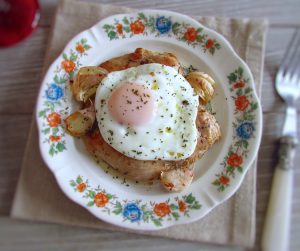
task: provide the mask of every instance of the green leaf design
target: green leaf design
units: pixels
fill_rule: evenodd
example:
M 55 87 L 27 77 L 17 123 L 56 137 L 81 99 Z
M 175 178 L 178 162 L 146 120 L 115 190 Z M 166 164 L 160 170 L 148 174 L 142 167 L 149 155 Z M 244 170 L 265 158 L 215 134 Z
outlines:
M 237 75 L 235 73 L 231 73 L 231 74 L 227 76 L 228 79 L 230 83 L 236 82 L 237 78 Z
M 242 141 L 243 147 L 247 149 L 249 144 L 247 140 L 244 140 Z
M 87 204 L 88 207 L 92 207 L 94 205 L 94 201 L 89 201 Z
M 85 50 L 89 50 L 91 47 L 92 46 L 85 44 L 87 45 L 84 45 Z
M 96 192 L 91 190 L 90 190 L 88 194 L 88 196 L 92 199 L 94 199 L 95 195 L 96 197 Z
M 81 184 L 83 181 L 81 176 L 78 176 L 76 179 L 76 183 L 79 184 Z
M 70 60 L 73 61 L 75 61 L 77 59 L 77 55 L 73 54 L 70 56 Z
M 226 186 L 222 185 L 217 189 L 222 192 L 225 190 L 225 187 Z
M 180 217 L 180 216 L 177 212 L 173 212 L 172 215 L 175 219 L 177 221 Z
M 108 199 L 109 200 L 110 200 L 114 197 L 110 194 L 106 194 L 106 195 Z
M 231 166 L 227 166 L 227 172 L 232 173 L 234 170 L 235 169 Z
M 40 117 L 46 117 L 46 112 L 47 111 L 43 110 L 39 112 L 38 115 Z
M 155 21 L 154 17 L 151 16 L 146 24 L 146 26 L 147 26 L 152 29 L 151 30 L 152 33 L 155 32 L 156 28 L 155 27 Z
M 57 74 L 56 73 L 53 79 L 54 79 L 54 82 L 59 83 L 59 79 Z
M 192 204 L 195 200 L 195 198 L 192 194 L 191 192 L 185 199 L 185 202 L 189 204 Z
M 149 211 L 146 211 L 142 210 L 143 212 L 143 220 L 148 223 L 152 215 L 153 214 Z
M 109 33 L 108 31 L 108 36 L 110 39 L 111 40 L 115 39 L 117 34 L 115 31 L 110 31 Z
M 253 90 L 249 87 L 248 86 L 245 90 L 245 94 L 247 94 L 251 92 Z
M 86 44 L 87 43 L 87 39 L 85 38 L 83 38 L 79 41 L 83 44 Z
M 216 186 L 219 186 L 220 184 L 220 182 L 217 178 L 212 184 Z
M 76 183 L 73 179 L 72 181 L 71 179 L 70 184 L 72 187 L 76 187 L 77 184 Z
M 103 26 L 103 28 L 107 33 L 110 29 L 114 29 L 114 26 L 106 24 Z
M 66 149 L 65 145 L 63 143 L 59 142 L 58 142 L 56 146 L 56 149 L 60 152 L 61 152 Z
M 120 202 L 118 201 L 117 200 L 114 210 L 112 212 L 117 215 L 119 215 L 122 211 L 122 206 Z
M 68 58 L 66 54 L 67 53 L 63 53 L 62 55 L 65 60 L 69 59 Z
M 52 144 L 49 150 L 49 152 L 50 156 L 54 156 L 55 152 L 54 146 Z
M 130 31 L 130 27 L 129 26 L 125 26 L 124 28 L 123 26 L 123 30 L 127 33 L 131 32 Z
M 214 55 L 215 51 L 215 47 L 211 47 L 209 50 L 212 55 Z
M 242 89 L 239 88 L 236 93 L 237 96 L 241 96 L 243 94 L 242 91 L 243 93 Z
M 55 127 L 56 128 L 52 128 L 52 134 L 55 135 L 56 135 L 59 130 L 59 129 Z M 49 130 L 50 132 L 50 128 L 48 128 Z
M 234 145 L 239 147 L 242 146 L 242 141 L 241 140 L 236 142 L 235 143 Z
M 244 68 L 240 67 L 237 69 L 237 73 L 240 79 L 241 77 L 242 79 L 243 73 L 243 69 Z
M 198 35 L 197 38 L 197 42 L 201 42 L 204 38 L 204 36 L 202 35 Z
M 46 128 L 42 130 L 42 133 L 47 134 L 49 134 L 50 130 L 50 128 Z
M 122 20 L 123 23 L 127 25 L 129 24 L 129 19 L 128 21 L 127 17 L 124 17 Z
M 201 27 L 197 29 L 197 32 L 200 33 L 203 31 L 203 27 L 202 29 Z
M 174 204 L 171 204 L 170 206 L 171 210 L 178 210 L 178 206 Z
M 191 209 L 199 210 L 201 207 L 201 206 L 198 201 L 194 201 L 196 202 L 191 206 Z
M 258 103 L 252 103 L 251 105 L 251 109 L 252 111 L 257 109 L 258 107 Z
M 157 219 L 156 218 L 152 218 L 152 220 L 156 227 L 157 226 L 162 226 L 161 221 L 163 220 L 161 218 Z
M 175 22 L 172 26 L 172 30 L 175 35 L 177 35 L 179 31 L 181 25 L 177 22 Z
M 215 43 L 215 45 L 216 49 L 220 49 L 221 47 L 219 43 Z
M 147 20 L 146 15 L 145 17 L 144 13 L 138 13 L 138 18 L 140 19 Z
M 242 173 L 243 171 L 242 167 L 239 167 L 237 168 L 238 172 Z
M 251 121 L 255 119 L 255 116 L 252 114 L 248 113 L 244 113 L 243 120 L 247 120 Z

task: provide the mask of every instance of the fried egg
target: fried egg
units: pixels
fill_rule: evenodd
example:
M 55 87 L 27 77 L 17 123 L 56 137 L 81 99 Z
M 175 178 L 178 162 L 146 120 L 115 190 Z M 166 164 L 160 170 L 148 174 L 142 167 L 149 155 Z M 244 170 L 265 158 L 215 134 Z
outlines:
M 198 97 L 191 86 L 182 75 L 177 72 L 174 68 L 154 63 L 142 65 L 124 70 L 109 73 L 102 81 L 97 90 L 95 100 L 96 116 L 100 132 L 104 140 L 116 150 L 129 157 L 141 160 L 178 160 L 187 158 L 192 155 L 196 147 L 198 135 L 198 131 L 196 127 L 196 120 L 199 103 Z

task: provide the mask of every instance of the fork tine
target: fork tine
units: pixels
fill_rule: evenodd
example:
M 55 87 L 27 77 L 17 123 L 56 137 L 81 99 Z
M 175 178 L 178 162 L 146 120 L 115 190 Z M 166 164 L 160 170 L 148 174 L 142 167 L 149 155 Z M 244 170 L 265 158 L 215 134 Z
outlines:
M 292 61 L 291 64 L 290 70 L 291 82 L 296 85 L 300 85 L 299 79 L 300 71 L 300 40 L 297 45 L 297 47 L 294 53 L 294 56 Z M 299 30 L 298 28 L 298 33 L 300 34 Z
M 300 41 L 300 31 L 298 28 L 295 32 L 293 37 L 288 47 L 287 53 L 286 54 L 282 62 L 278 71 L 279 75 L 285 76 L 287 72 L 288 66 L 292 64 L 291 63 L 295 64 L 295 68 L 297 68 L 297 60 L 299 60 L 298 54 Z M 296 61 L 295 62 L 295 63 L 292 62 Z

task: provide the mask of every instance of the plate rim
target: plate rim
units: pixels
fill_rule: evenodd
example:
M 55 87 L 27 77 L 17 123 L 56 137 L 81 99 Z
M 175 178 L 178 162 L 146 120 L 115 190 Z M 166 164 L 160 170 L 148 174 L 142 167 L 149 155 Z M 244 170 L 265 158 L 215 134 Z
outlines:
M 39 147 L 43 161 L 55 176 L 56 181 L 60 188 L 67 197 L 87 210 L 96 217 L 108 223 L 122 227 L 137 230 L 157 230 L 176 225 L 194 222 L 206 215 L 217 206 L 221 204 L 229 198 L 240 188 L 241 184 L 254 161 L 257 156 L 262 136 L 262 110 L 259 98 L 257 93 L 253 76 L 249 67 L 241 57 L 237 54 L 232 46 L 229 42 L 223 35 L 204 25 L 193 18 L 183 14 L 172 11 L 165 10 L 143 9 L 142 10 L 112 15 L 102 19 L 89 28 L 78 33 L 70 39 L 58 56 L 56 57 L 48 68 L 41 83 L 38 94 L 38 97 L 35 109 L 36 122 L 38 126 Z M 89 207 L 81 203 L 73 196 L 68 192 L 60 182 L 59 173 L 60 169 L 56 170 L 52 168 L 43 152 L 43 145 L 40 125 L 39 124 L 38 109 L 40 101 L 42 98 L 41 94 L 48 78 L 55 65 L 59 62 L 63 52 L 75 42 L 76 38 L 91 30 L 92 28 L 97 26 L 113 17 L 128 15 L 136 15 L 141 12 L 150 14 L 168 15 L 181 18 L 188 20 L 190 24 L 200 26 L 204 28 L 204 30 L 215 35 L 224 46 L 224 43 L 232 55 L 246 71 L 250 78 L 250 85 L 253 89 L 253 98 L 258 104 L 257 115 L 256 122 L 257 120 L 256 129 L 256 139 L 252 149 L 251 150 L 252 154 L 248 165 L 243 173 L 239 175 L 237 182 L 233 188 L 223 193 L 224 196 L 210 208 L 206 210 L 204 214 L 199 212 L 200 217 L 189 218 L 184 222 L 179 223 L 174 221 L 174 224 L 167 224 L 160 227 L 151 228 L 132 225 L 121 225 L 116 222 L 109 221 L 110 218 L 102 217 L 93 212 Z

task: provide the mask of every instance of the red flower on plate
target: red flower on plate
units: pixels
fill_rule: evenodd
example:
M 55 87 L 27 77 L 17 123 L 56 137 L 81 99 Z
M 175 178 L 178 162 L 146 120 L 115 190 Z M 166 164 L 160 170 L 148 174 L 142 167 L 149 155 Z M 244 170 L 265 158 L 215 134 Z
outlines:
M 62 61 L 61 65 L 64 70 L 68 73 L 72 72 L 72 70 L 73 72 L 76 66 L 75 63 L 71 60 L 65 59 L 67 60 Z
M 76 51 L 77 51 L 81 54 L 83 54 L 85 51 L 85 49 L 83 45 L 81 44 L 77 44 L 76 49 L 75 47 Z
M 180 212 L 185 212 L 187 208 L 186 204 L 183 200 L 179 200 L 178 203 L 178 207 Z
M 228 185 L 230 181 L 229 178 L 226 177 L 222 175 L 219 179 L 219 182 L 223 185 Z
M 241 111 L 245 111 L 249 105 L 250 103 L 248 99 L 245 95 L 241 96 L 238 96 L 235 101 L 235 105 L 237 110 Z
M 77 191 L 81 193 L 82 192 L 86 189 L 86 184 L 84 183 L 80 183 L 79 185 L 78 183 L 76 190 L 77 188 Z
M 123 32 L 123 28 L 122 23 L 121 25 L 120 23 L 116 25 L 116 30 L 118 34 L 122 34 Z
M 171 212 L 171 210 L 168 204 L 166 203 L 158 203 L 160 204 L 155 204 L 154 208 L 154 212 L 157 216 L 162 217 L 163 217 L 170 214 Z
M 60 136 L 56 136 L 52 135 L 49 137 L 49 140 L 52 142 L 56 142 L 60 141 L 61 137 Z
M 210 39 L 208 39 L 205 46 L 207 50 L 208 49 L 209 49 L 214 46 L 214 40 Z
M 109 200 L 107 196 L 103 193 L 99 192 L 101 193 L 97 193 L 94 198 L 94 202 L 97 207 L 103 207 L 107 204 Z
M 242 156 L 239 155 L 235 153 L 234 153 L 230 155 L 227 160 L 227 164 L 230 166 L 234 167 L 238 167 L 243 163 L 243 159 Z
M 58 127 L 62 120 L 61 121 L 61 117 L 60 114 L 56 113 L 57 112 L 53 112 L 49 114 L 47 118 L 47 120 L 49 124 L 50 127 Z
M 242 80 L 240 80 L 236 82 L 233 86 L 234 89 L 241 88 L 243 88 L 245 86 L 245 82 Z
M 187 41 L 192 42 L 194 42 L 197 38 L 197 30 L 195 28 L 191 27 L 189 28 L 188 28 L 184 35 L 184 37 Z
M 130 28 L 133 34 L 138 34 L 143 33 L 143 32 L 145 28 L 144 24 L 139 20 L 136 20 L 136 21 L 130 24 Z

